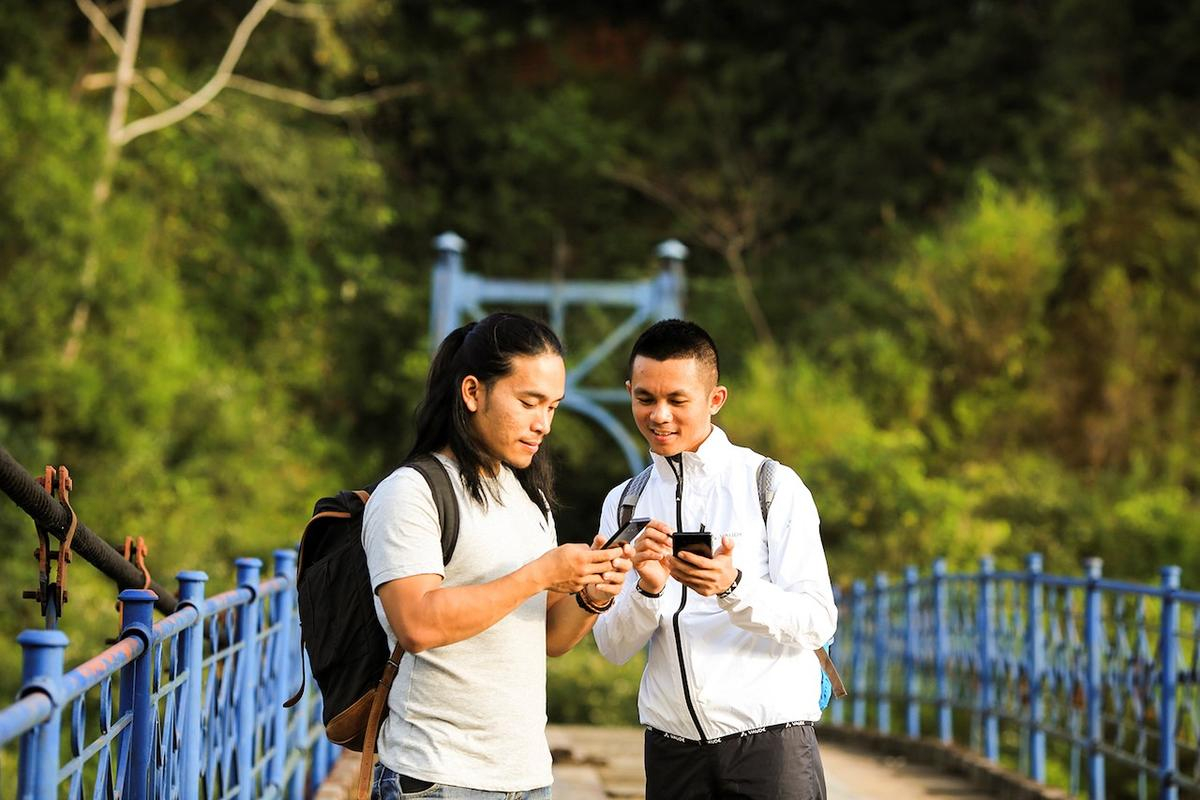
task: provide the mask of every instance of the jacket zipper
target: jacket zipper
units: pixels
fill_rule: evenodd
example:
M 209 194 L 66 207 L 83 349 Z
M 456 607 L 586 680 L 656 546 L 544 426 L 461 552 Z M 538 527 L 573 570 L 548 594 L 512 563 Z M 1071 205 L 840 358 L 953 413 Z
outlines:
M 681 602 L 673 617 L 673 627 L 685 703 L 701 741 L 707 743 L 707 738 L 701 725 L 691 697 L 684 657 L 679 618 L 687 602 L 687 587 L 681 584 Z M 676 503 L 677 531 L 683 531 L 682 510 L 683 476 L 683 455 L 682 453 L 667 459 L 676 475 L 677 483 L 675 498 Z M 678 470 L 674 469 L 677 462 Z

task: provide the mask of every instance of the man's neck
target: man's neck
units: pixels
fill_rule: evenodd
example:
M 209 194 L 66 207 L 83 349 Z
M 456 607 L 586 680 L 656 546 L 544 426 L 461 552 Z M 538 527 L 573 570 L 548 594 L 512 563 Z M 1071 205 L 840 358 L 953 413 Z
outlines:
M 710 420 L 709 429 L 706 434 L 705 437 L 687 451 L 688 452 L 697 452 L 712 435 L 715 427 Z
M 485 456 L 484 463 L 480 470 L 482 476 L 488 478 L 494 478 L 498 476 L 502 467 L 502 462 L 489 458 Z M 435 451 L 435 452 L 457 463 L 454 453 L 449 444 Z

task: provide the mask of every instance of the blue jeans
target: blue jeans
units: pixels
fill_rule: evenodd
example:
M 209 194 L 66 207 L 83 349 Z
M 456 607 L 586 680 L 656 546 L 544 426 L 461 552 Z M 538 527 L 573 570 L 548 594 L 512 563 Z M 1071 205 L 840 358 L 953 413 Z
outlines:
M 371 796 L 372 800 L 407 800 L 411 797 L 432 800 L 551 800 L 551 790 L 549 786 L 527 791 L 507 792 L 487 791 L 435 783 L 427 788 L 413 793 L 404 793 L 400 787 L 399 775 L 381 764 L 376 764 Z

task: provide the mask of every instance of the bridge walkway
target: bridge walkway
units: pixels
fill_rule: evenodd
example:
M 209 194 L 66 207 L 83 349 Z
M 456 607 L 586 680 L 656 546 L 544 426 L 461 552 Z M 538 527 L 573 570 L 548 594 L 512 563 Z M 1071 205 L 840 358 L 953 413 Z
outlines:
M 642 762 L 642 729 L 634 727 L 553 726 L 548 727 L 548 738 L 555 757 L 553 793 L 555 800 L 644 800 L 644 776 Z M 821 743 L 829 800 L 924 800 L 952 798 L 956 800 L 991 800 L 992 796 L 976 788 L 963 778 L 938 772 L 935 768 L 914 764 L 902 758 L 886 756 L 839 741 Z M 347 753 L 317 796 L 317 800 L 350 800 L 357 767 L 357 754 Z
M 555 759 L 554 800 L 643 800 L 642 729 L 634 727 L 549 726 L 548 736 Z M 992 796 L 977 789 L 961 777 L 941 773 L 931 767 L 914 764 L 902 758 L 886 756 L 842 742 L 822 741 L 821 748 L 830 800 L 924 800 L 928 798 L 954 798 L 958 800 L 992 800 Z

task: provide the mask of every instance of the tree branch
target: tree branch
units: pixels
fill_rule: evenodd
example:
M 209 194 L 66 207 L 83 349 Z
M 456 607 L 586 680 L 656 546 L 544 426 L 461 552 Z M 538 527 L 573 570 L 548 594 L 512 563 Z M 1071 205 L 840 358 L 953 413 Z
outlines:
M 348 115 L 398 97 L 410 96 L 420 93 L 426 88 L 424 84 L 416 82 L 381 87 L 367 92 L 330 99 L 319 98 L 297 90 L 277 86 L 235 74 L 230 77 L 226 88 L 240 91 L 265 99 L 294 106 L 310 112 L 329 115 Z M 141 87 L 148 86 L 157 89 L 160 102 L 153 105 L 159 110 L 166 107 L 162 91 L 169 93 L 177 104 L 190 96 L 187 92 L 169 81 L 161 69 L 151 68 L 145 75 L 135 74 L 133 86 L 144 96 Z M 115 86 L 116 74 L 111 72 L 90 73 L 79 80 L 79 85 L 85 91 L 97 91 Z
M 265 99 L 287 104 L 315 113 L 330 115 L 345 115 L 399 97 L 417 94 L 424 89 L 424 85 L 416 82 L 382 87 L 371 91 L 333 99 L 319 98 L 294 89 L 280 87 L 235 74 L 229 77 L 228 87 Z
M 104 12 L 91 0 L 76 0 L 76 4 L 101 36 L 105 40 L 119 59 L 125 47 L 125 41 L 113 26 Z
M 688 202 L 686 185 L 682 191 L 672 191 L 664 181 L 655 181 L 635 169 L 610 167 L 603 171 L 608 177 L 642 194 L 677 215 L 680 219 L 705 246 L 717 253 L 724 259 L 732 275 L 736 292 L 754 328 L 759 341 L 774 350 L 776 343 L 765 314 L 755 295 L 745 260 L 745 251 L 756 242 L 758 226 L 758 208 L 750 201 L 757 193 L 747 192 L 745 198 L 734 198 L 734 211 L 727 213 L 717 204 L 707 210 L 701 197 L 698 204 Z M 763 190 L 767 187 L 755 187 Z
M 145 8 L 145 0 L 130 0 L 122 46 L 119 52 L 112 103 L 106 134 L 105 148 L 98 174 L 93 184 L 90 220 L 92 226 L 98 225 L 102 209 L 108 199 L 121 149 L 120 133 L 127 113 L 130 90 L 136 74 L 134 66 L 140 42 L 141 29 Z M 62 363 L 70 367 L 78 358 L 90 316 L 91 301 L 90 295 L 96 283 L 100 267 L 94 236 L 89 239 L 80 274 L 80 297 L 75 306 L 69 326 L 69 331 L 62 353 Z
M 119 134 L 119 141 L 123 145 L 142 135 L 162 129 L 183 120 L 205 106 L 227 85 L 237 63 L 243 53 L 254 30 L 275 4 L 276 0 L 258 0 L 239 24 L 214 74 L 206 84 L 182 102 L 167 110 L 138 120 L 124 127 Z
M 187 92 L 179 89 L 168 83 L 166 89 L 174 96 L 174 100 L 168 100 L 161 82 L 150 79 L 140 73 L 134 73 L 132 87 L 156 112 L 165 109 L 182 98 L 187 96 Z M 112 72 L 97 72 L 83 76 L 79 82 L 81 90 L 89 92 L 112 88 L 116 82 L 116 74 Z
M 301 19 L 316 20 L 325 20 L 333 17 L 328 7 L 314 3 L 296 2 L 290 2 L 290 0 L 279 0 L 274 10 L 284 16 Z
M 102 12 L 107 17 L 111 17 L 126 10 L 128 6 L 127 0 L 118 0 L 115 2 L 108 3 L 102 8 Z M 181 0 L 147 0 L 144 4 L 147 9 L 167 7 L 181 2 Z
M 141 29 L 144 17 L 144 0 L 132 0 L 127 14 L 123 45 L 119 52 L 112 106 L 107 128 L 106 151 L 100 177 L 96 185 L 96 199 L 101 205 L 106 200 L 113 167 L 123 143 L 121 136 L 128 109 L 129 92 L 135 76 L 135 62 L 140 44 Z
M 648 198 L 658 203 L 682 218 L 684 222 L 705 245 L 714 251 L 723 252 L 725 245 L 725 237 L 709 223 L 705 214 L 689 205 L 674 193 L 637 171 L 618 167 L 610 167 L 601 171 L 615 181 L 642 194 Z

